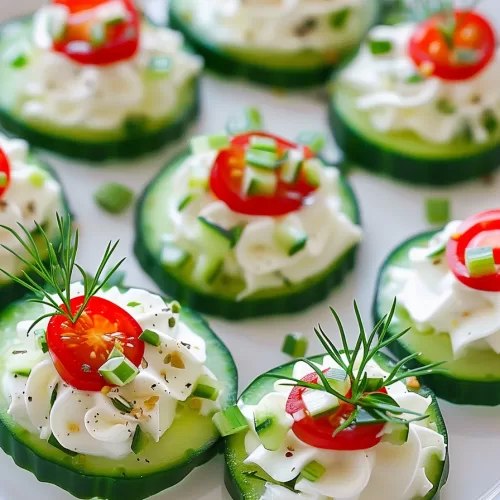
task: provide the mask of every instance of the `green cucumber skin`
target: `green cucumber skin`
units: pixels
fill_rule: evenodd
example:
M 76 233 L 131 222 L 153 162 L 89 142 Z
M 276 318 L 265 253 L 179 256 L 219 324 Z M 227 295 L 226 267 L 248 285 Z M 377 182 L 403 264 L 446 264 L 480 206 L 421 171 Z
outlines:
M 241 445 L 241 434 L 236 434 L 225 439 L 225 455 L 226 463 L 224 481 L 228 492 L 234 500 L 259 500 L 264 490 L 264 483 L 256 480 L 252 481 L 244 477 L 239 470 L 240 466 L 237 455 L 237 450 Z M 424 498 L 418 498 L 413 500 L 439 500 L 441 488 L 446 484 L 449 473 L 449 456 L 447 431 L 436 397 L 431 390 L 423 386 L 417 392 L 424 397 L 431 396 L 432 400 L 431 407 L 431 414 L 439 432 L 447 445 L 446 457 L 438 472 L 440 477 L 432 478 L 433 488 Z M 255 404 L 257 396 L 268 388 L 272 390 L 275 381 L 262 375 L 254 380 L 241 395 L 239 399 L 247 399 L 251 404 Z M 379 352 L 374 359 L 383 366 L 394 366 L 395 362 L 388 356 Z M 293 361 L 269 371 L 273 373 L 285 373 L 290 374 L 296 361 Z M 307 358 L 320 363 L 324 355 Z M 256 466 L 247 466 L 248 470 L 254 470 Z M 260 385 L 265 389 L 259 390 Z
M 470 380 L 443 374 L 434 374 L 420 377 L 420 378 L 427 387 L 431 388 L 437 396 L 452 403 L 462 405 L 495 406 L 500 405 L 500 377 L 492 380 Z M 375 294 L 372 306 L 372 317 L 375 324 L 381 319 L 380 303 L 384 277 L 387 269 L 392 263 L 393 256 L 405 249 L 411 247 L 414 242 L 432 238 L 437 230 L 418 234 L 402 243 L 392 251 L 380 268 L 378 275 Z M 412 353 L 399 341 L 395 341 L 387 347 L 398 359 L 402 359 Z M 412 368 L 419 368 L 428 362 L 421 363 L 419 357 L 406 364 Z M 394 335 L 399 331 L 393 327 L 388 330 L 388 335 Z
M 115 472 L 120 472 L 124 477 L 111 477 L 80 473 L 71 465 L 72 458 L 67 456 L 64 465 L 56 463 L 42 457 L 34 450 L 23 443 L 22 438 L 26 431 L 17 433 L 13 422 L 8 416 L 6 422 L 0 412 L 0 446 L 6 454 L 10 455 L 18 466 L 33 473 L 39 481 L 53 484 L 65 490 L 77 498 L 88 499 L 95 497 L 110 500 L 141 500 L 173 486 L 183 480 L 194 469 L 204 464 L 223 451 L 219 437 L 215 437 L 209 441 L 200 449 L 187 449 L 182 461 L 173 464 L 171 468 L 146 475 L 128 475 L 129 470 L 120 471 L 119 462 Z M 194 311 L 183 307 L 181 315 L 196 323 L 196 327 L 204 330 L 206 335 L 211 341 L 211 349 L 217 349 L 227 362 L 225 369 L 232 382 L 226 398 L 227 404 L 232 405 L 236 402 L 237 392 L 237 370 L 230 352 L 210 328 L 207 322 Z M 17 304 L 11 304 L 13 309 Z M 124 286 L 119 288 L 124 291 Z M 4 313 L 9 313 L 8 308 Z
M 345 58 L 349 57 L 351 51 L 347 51 L 337 64 L 328 63 L 320 66 L 306 69 L 292 69 L 274 68 L 256 64 L 252 64 L 242 61 L 210 42 L 202 40 L 196 34 L 182 18 L 173 6 L 172 1 L 169 11 L 169 23 L 171 28 L 181 32 L 187 41 L 204 59 L 207 68 L 227 77 L 240 78 L 248 80 L 258 84 L 279 88 L 300 89 L 322 85 L 326 83 L 335 67 L 340 66 Z
M 315 281 L 311 286 L 303 290 L 286 295 L 244 300 L 238 302 L 227 298 L 208 294 L 194 289 L 164 269 L 159 260 L 150 250 L 145 243 L 145 230 L 141 215 L 149 194 L 155 183 L 155 177 L 142 194 L 136 206 L 134 251 L 139 264 L 163 292 L 186 304 L 191 308 L 205 314 L 223 317 L 230 320 L 240 320 L 256 317 L 292 313 L 302 311 L 327 297 L 335 287 L 340 285 L 355 266 L 358 245 L 351 247 L 325 274 L 314 277 Z M 351 186 L 344 177 L 341 177 L 343 185 L 347 191 L 350 203 L 354 206 L 354 223 L 361 225 L 360 213 L 355 194 Z M 182 153 L 164 168 L 167 169 L 187 153 Z
M 342 119 L 331 100 L 329 106 L 329 123 L 334 139 L 347 158 L 368 171 L 416 185 L 439 186 L 446 186 L 455 184 L 488 175 L 495 171 L 500 164 L 500 145 L 496 147 L 477 155 L 450 160 L 442 159 L 421 159 L 385 149 L 368 141 Z

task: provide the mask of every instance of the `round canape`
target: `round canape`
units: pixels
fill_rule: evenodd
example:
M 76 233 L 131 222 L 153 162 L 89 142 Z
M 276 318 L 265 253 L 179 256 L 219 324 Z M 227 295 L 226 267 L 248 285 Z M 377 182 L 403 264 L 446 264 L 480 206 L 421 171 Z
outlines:
M 420 234 L 409 239 L 393 250 L 381 268 L 373 308 L 374 319 L 378 320 L 392 297 L 398 296 L 398 306 L 393 324 L 398 328 L 412 327 L 409 333 L 389 346 L 390 350 L 400 358 L 411 356 L 408 365 L 413 366 L 445 360 L 446 373 L 434 373 L 423 377 L 424 382 L 440 397 L 454 403 L 492 406 L 500 404 L 500 326 L 497 309 L 500 297 L 499 275 L 496 267 L 498 260 L 498 236 L 500 228 L 500 209 L 481 213 L 463 221 L 449 222 L 444 229 Z M 397 332 L 391 328 L 388 335 L 393 335 Z
M 333 68 L 337 65 L 356 48 L 367 31 L 378 19 L 382 9 L 381 2 L 373 0 L 328 1 L 306 0 L 283 1 L 279 0 L 252 1 L 235 0 L 172 0 L 169 11 L 170 25 L 182 32 L 188 41 L 205 59 L 207 67 L 226 76 L 240 77 L 262 84 L 285 88 L 296 88 L 320 85 L 327 81 Z
M 500 62 L 494 29 L 488 20 L 476 12 L 457 10 L 435 14 L 422 22 L 407 22 L 391 26 L 379 26 L 372 29 L 357 55 L 339 75 L 334 84 L 330 104 L 330 121 L 334 137 L 346 156 L 368 170 L 415 184 L 446 185 L 486 175 L 496 169 L 500 163 L 500 89 L 497 83 L 500 77 Z
M 180 482 L 196 467 L 211 459 L 218 451 L 219 434 L 212 423 L 212 415 L 235 401 L 237 386 L 237 372 L 231 355 L 204 320 L 195 313 L 148 291 L 108 285 L 118 266 L 107 273 L 103 271 L 117 245 L 109 244 L 94 279 L 75 263 L 76 250 L 68 219 L 59 218 L 61 252 L 48 267 L 35 257 L 33 263 L 46 277 L 44 285 L 32 287 L 28 280 L 18 280 L 34 290 L 36 298 L 24 299 L 14 303 L 0 313 L 1 342 L 0 351 L 0 376 L 3 382 L 0 397 L 0 447 L 11 456 L 18 466 L 33 472 L 38 480 L 55 484 L 78 498 L 129 499 L 144 499 Z M 71 273 L 77 269 L 81 271 L 83 282 L 71 284 Z
M 89 161 L 102 161 L 114 158 L 134 158 L 158 149 L 183 135 L 198 113 L 198 76 L 203 66 L 200 58 L 184 50 L 182 36 L 171 30 L 154 26 L 142 19 L 132 0 L 54 0 L 30 16 L 8 22 L 0 27 L 0 123 L 4 128 L 38 146 L 66 156 Z
M 49 259 L 41 229 L 43 230 L 56 249 L 58 242 L 58 234 L 56 220 L 56 213 L 69 213 L 69 208 L 61 185 L 53 170 L 32 151 L 24 140 L 7 137 L 0 133 L 0 296 L 0 309 L 26 294 L 27 290 L 15 282 L 14 278 L 22 275 L 27 270 L 31 278 L 36 280 L 39 278 L 35 272 L 30 271 L 27 265 L 14 257 L 3 245 L 7 246 L 17 251 L 22 251 L 24 244 L 31 239 L 35 244 L 44 263 Z M 18 229 L 18 223 L 24 224 L 25 231 L 19 241 L 8 229 Z
M 357 245 L 361 238 L 358 207 L 352 189 L 336 168 L 326 166 L 308 146 L 291 142 L 269 133 L 259 132 L 246 132 L 193 138 L 190 152 L 181 155 L 167 165 L 146 189 L 137 207 L 135 253 L 143 268 L 165 293 L 173 295 L 196 310 L 233 319 L 300 311 L 326 297 L 335 285 L 339 285 L 354 265 Z
M 447 431 L 436 399 L 430 390 L 420 385 L 415 377 L 416 371 L 406 369 L 381 352 L 383 338 L 373 345 L 377 330 L 358 342 L 354 351 L 338 351 L 322 331 L 317 333 L 326 349 L 327 354 L 293 361 L 261 375 L 244 391 L 235 407 L 228 409 L 215 422 L 226 436 L 226 485 L 232 499 L 291 500 L 306 498 L 312 500 L 338 499 L 383 500 L 437 500 L 448 475 Z M 386 332 L 391 318 L 377 326 Z M 343 347 L 348 345 L 342 332 Z

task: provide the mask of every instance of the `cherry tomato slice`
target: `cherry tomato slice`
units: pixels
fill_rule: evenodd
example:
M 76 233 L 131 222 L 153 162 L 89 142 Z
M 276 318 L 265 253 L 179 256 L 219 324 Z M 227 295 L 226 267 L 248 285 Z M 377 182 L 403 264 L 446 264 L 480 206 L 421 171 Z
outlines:
M 449 20 L 444 14 L 435 15 L 418 26 L 409 43 L 409 54 L 417 66 L 423 70 L 427 64 L 432 75 L 444 80 L 455 81 L 465 80 L 473 77 L 483 70 L 493 58 L 496 50 L 496 34 L 491 24 L 482 16 L 476 12 L 456 10 L 454 15 L 455 21 L 454 29 L 450 31 Z
M 96 7 L 110 3 L 111 0 L 53 0 L 53 4 L 64 5 L 69 9 L 70 13 L 67 29 L 62 39 L 53 43 L 53 50 L 64 54 L 75 62 L 86 65 L 107 65 L 130 59 L 137 52 L 139 44 L 140 22 L 140 15 L 131 0 L 120 0 L 128 14 L 126 20 L 108 26 L 103 25 L 104 33 L 104 40 L 98 44 L 92 44 L 92 33 L 93 29 L 99 28 L 100 21 L 96 20 Z
M 5 193 L 8 188 L 10 184 L 11 176 L 10 163 L 8 158 L 5 152 L 0 147 L 0 197 Z
M 143 358 L 145 347 L 144 342 L 138 339 L 142 332 L 142 328 L 130 314 L 115 304 L 103 298 L 92 296 L 78 321 L 74 325 L 65 317 L 61 315 L 54 316 L 50 319 L 46 335 L 48 347 L 56 369 L 63 380 L 76 389 L 88 391 L 99 391 L 105 386 L 110 384 L 98 373 L 98 369 L 106 362 L 112 349 L 117 346 L 134 365 L 139 366 Z M 76 312 L 85 299 L 81 296 L 70 300 L 72 312 Z
M 480 213 L 465 220 L 459 227 L 456 234 L 451 237 L 447 244 L 446 254 L 449 267 L 459 281 L 471 288 L 479 290 L 496 292 L 500 291 L 500 273 L 486 276 L 476 277 L 471 277 L 467 269 L 465 262 L 465 252 L 468 247 L 491 246 L 495 257 L 495 262 L 500 262 L 500 209 Z
M 243 195 L 242 187 L 245 164 L 245 149 L 248 145 L 252 136 L 260 136 L 275 139 L 278 144 L 278 150 L 281 154 L 290 149 L 303 147 L 305 158 L 312 158 L 315 154 L 306 146 L 299 146 L 294 143 L 280 138 L 274 135 L 260 132 L 254 132 L 234 137 L 231 142 L 231 147 L 220 152 L 215 161 L 211 171 L 210 182 L 211 189 L 215 196 L 223 201 L 232 211 L 248 215 L 269 216 L 281 216 L 300 209 L 306 198 L 317 189 L 308 184 L 302 174 L 295 184 L 288 184 L 279 179 L 275 196 L 255 196 L 247 197 Z M 279 177 L 279 168 L 275 173 Z
M 378 444 L 381 439 L 379 435 L 385 424 L 357 425 L 353 424 L 333 437 L 333 433 L 352 412 L 355 406 L 342 402 L 337 411 L 318 418 L 314 418 L 306 413 L 305 417 L 293 423 L 292 430 L 298 439 L 316 448 L 335 450 L 359 450 L 368 449 Z M 301 387 L 294 387 L 291 392 L 287 401 L 286 412 L 292 415 L 306 408 L 302 399 L 302 395 L 307 388 Z M 314 371 L 301 379 L 306 382 L 317 383 L 318 376 Z M 387 393 L 386 389 L 382 388 L 379 392 Z

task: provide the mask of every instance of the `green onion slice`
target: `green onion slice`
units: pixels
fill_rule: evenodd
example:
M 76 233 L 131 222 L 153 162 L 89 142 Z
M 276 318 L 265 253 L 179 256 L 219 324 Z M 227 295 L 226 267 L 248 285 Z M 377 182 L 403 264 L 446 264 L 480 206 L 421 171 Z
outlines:
M 205 375 L 199 377 L 196 386 L 192 394 L 193 397 L 197 397 L 202 399 L 206 399 L 214 401 L 217 400 L 221 390 L 221 383 Z
M 325 467 L 315 460 L 310 462 L 305 466 L 300 475 L 299 479 L 305 479 L 309 481 L 314 482 L 321 478 L 326 471 Z
M 139 339 L 144 341 L 144 342 L 154 346 L 156 347 L 160 345 L 161 342 L 159 334 L 151 330 L 147 329 L 146 329 L 140 334 Z
M 478 277 L 496 274 L 496 266 L 492 247 L 487 246 L 483 247 L 467 248 L 465 252 L 465 263 L 471 277 Z
M 450 220 L 450 203 L 448 199 L 442 198 L 431 198 L 426 200 L 426 216 L 429 223 L 434 224 L 444 224 Z
M 247 430 L 249 427 L 247 422 L 239 407 L 237 406 L 232 406 L 216 413 L 213 417 L 213 422 L 222 437 L 232 435 Z
M 197 154 L 204 153 L 209 151 L 218 150 L 226 148 L 230 145 L 230 139 L 228 135 L 224 134 L 215 134 L 213 135 L 201 136 L 195 137 L 190 140 L 190 146 L 192 154 Z
M 131 382 L 137 375 L 139 371 L 137 367 L 132 362 L 122 355 L 119 357 L 114 357 L 110 359 L 99 368 L 99 372 L 107 382 L 114 385 L 123 386 Z

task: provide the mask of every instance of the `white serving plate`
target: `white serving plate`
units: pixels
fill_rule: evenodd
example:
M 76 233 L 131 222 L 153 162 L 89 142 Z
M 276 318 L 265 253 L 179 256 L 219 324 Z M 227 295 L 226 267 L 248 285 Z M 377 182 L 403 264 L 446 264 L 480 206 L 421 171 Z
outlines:
M 365 235 L 355 272 L 350 275 L 343 288 L 333 292 L 328 299 L 303 313 L 235 323 L 209 318 L 211 325 L 231 350 L 239 370 L 239 386 L 241 391 L 258 375 L 290 359 L 279 351 L 284 335 L 291 331 L 300 331 L 308 335 L 311 341 L 308 354 L 320 353 L 319 344 L 314 338 L 313 327 L 319 323 L 335 338 L 339 339 L 328 306 L 333 306 L 339 313 L 352 340 L 357 334 L 352 306 L 353 297 L 357 300 L 367 324 L 371 324 L 370 310 L 378 268 L 390 250 L 405 238 L 428 228 L 424 213 L 424 199 L 429 196 L 445 196 L 452 200 L 454 218 L 465 218 L 472 213 L 500 206 L 500 172 L 489 185 L 480 180 L 450 189 L 429 189 L 410 187 L 357 171 L 350 178 L 359 199 Z M 80 263 L 88 270 L 95 268 L 109 239 L 121 239 L 116 258 L 126 256 L 126 284 L 156 290 L 156 286 L 140 269 L 133 255 L 134 211 L 122 216 L 111 216 L 101 211 L 92 200 L 93 193 L 103 182 L 116 181 L 129 185 L 138 194 L 166 161 L 180 150 L 180 146 L 133 164 L 118 164 L 102 169 L 79 164 L 47 155 L 61 177 L 80 227 L 81 235 Z M 500 478 L 500 408 L 461 407 L 440 401 L 449 432 L 450 444 L 450 477 L 441 495 L 441 500 L 475 500 Z M 301 130 L 321 130 L 327 132 L 326 103 L 313 96 L 281 94 L 205 75 L 202 92 L 202 116 L 192 134 L 203 134 L 223 130 L 226 118 L 247 106 L 256 105 L 261 109 L 268 130 L 291 139 Z M 0 500 L 66 500 L 74 498 L 55 486 L 38 482 L 32 474 L 15 466 L 11 458 L 0 451 Z M 231 500 L 223 485 L 223 459 L 219 456 L 206 465 L 196 470 L 181 484 L 156 496 L 158 500 L 181 498 L 192 500 Z M 0 18 L 27 12 L 41 4 L 40 0 L 0 0 Z M 499 0 L 486 0 L 482 6 L 500 22 Z M 336 158 L 335 150 L 331 142 L 327 150 L 329 157 Z M 157 9 L 163 0 L 150 0 Z

